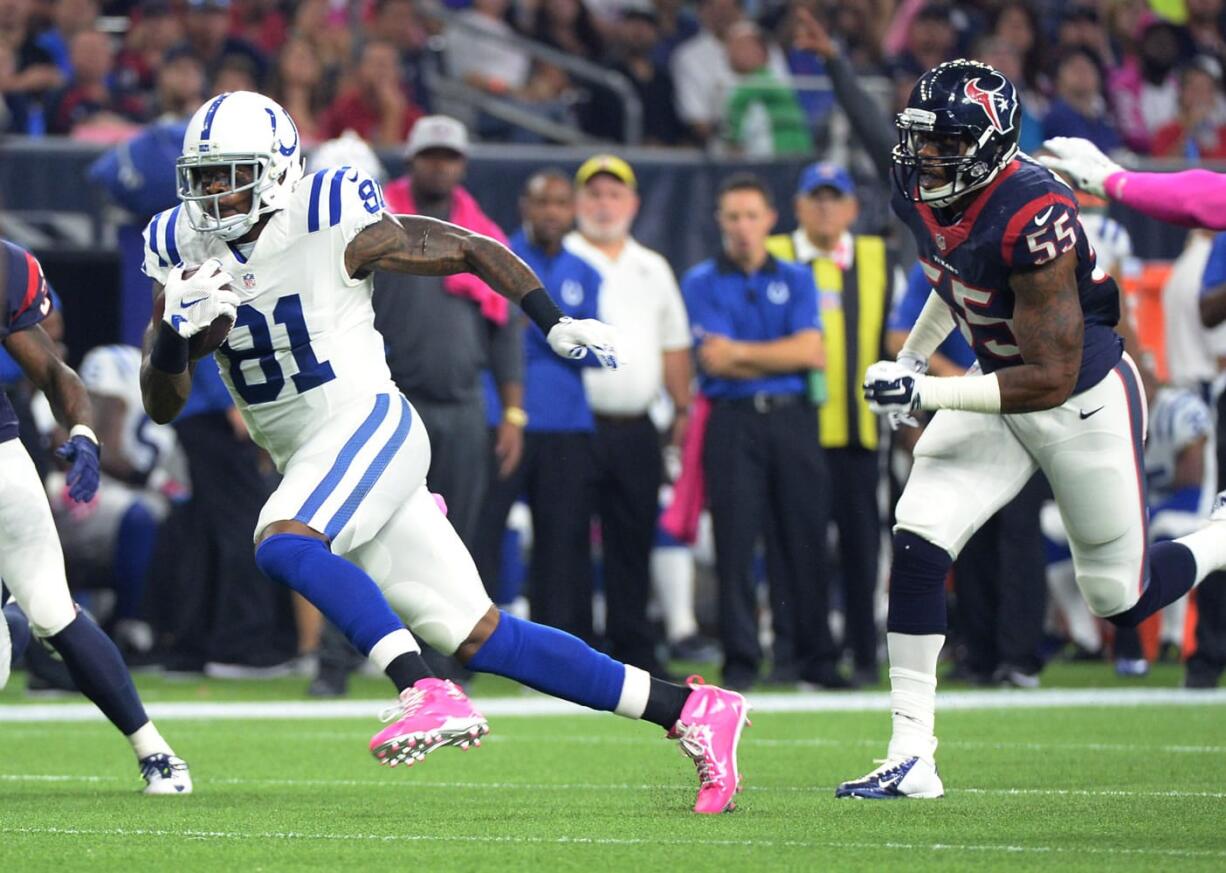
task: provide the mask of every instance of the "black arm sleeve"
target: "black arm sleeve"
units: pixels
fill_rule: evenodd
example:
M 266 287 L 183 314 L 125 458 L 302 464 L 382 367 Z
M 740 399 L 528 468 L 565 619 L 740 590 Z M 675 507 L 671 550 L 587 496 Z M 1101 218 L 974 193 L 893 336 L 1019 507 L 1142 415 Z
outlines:
M 868 153 L 882 178 L 889 179 L 891 172 L 891 153 L 897 141 L 897 135 L 893 124 L 880 110 L 878 104 L 860 84 L 851 63 L 841 54 L 826 63 L 837 101 L 845 113 L 857 138 Z

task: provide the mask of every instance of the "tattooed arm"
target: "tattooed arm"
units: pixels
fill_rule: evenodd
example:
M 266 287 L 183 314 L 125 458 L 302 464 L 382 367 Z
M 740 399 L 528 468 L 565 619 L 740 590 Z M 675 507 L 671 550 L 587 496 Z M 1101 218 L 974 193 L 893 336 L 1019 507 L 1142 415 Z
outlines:
M 350 242 L 345 254 L 345 265 L 349 275 L 358 278 L 377 270 L 426 275 L 447 275 L 469 271 L 478 276 L 497 292 L 517 303 L 530 292 L 542 287 L 542 282 L 529 267 L 505 246 L 490 238 L 447 222 L 416 215 L 401 215 L 394 218 L 385 215 L 381 221 L 364 229 Z
M 1024 364 L 997 371 L 1002 413 L 1025 412 L 1053 408 L 1065 402 L 1075 387 L 1082 358 L 1084 323 L 1075 274 L 1077 256 L 1075 251 L 1070 251 L 1038 268 L 1013 274 L 1010 284 L 1016 298 L 1013 320 L 1013 329 Z

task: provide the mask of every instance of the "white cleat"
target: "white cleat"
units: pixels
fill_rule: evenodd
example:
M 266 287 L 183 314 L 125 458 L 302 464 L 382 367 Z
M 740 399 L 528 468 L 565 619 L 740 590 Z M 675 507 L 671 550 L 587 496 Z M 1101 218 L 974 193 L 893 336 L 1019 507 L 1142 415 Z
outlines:
M 193 786 L 188 766 L 184 760 L 174 755 L 156 754 L 140 760 L 141 777 L 148 783 L 143 793 L 147 795 L 172 795 L 192 793 Z
M 879 799 L 900 799 L 904 798 L 931 799 L 944 797 L 944 787 L 933 761 L 913 756 L 889 758 L 879 767 L 860 779 L 843 783 L 836 790 L 836 798 Z

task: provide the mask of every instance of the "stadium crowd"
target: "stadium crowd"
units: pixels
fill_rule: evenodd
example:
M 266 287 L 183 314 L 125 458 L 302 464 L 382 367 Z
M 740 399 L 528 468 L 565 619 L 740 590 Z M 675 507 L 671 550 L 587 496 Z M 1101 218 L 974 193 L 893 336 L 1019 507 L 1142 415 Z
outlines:
M 1 82 L 9 132 L 123 142 L 183 118 L 223 90 L 261 90 L 284 103 L 318 167 L 352 163 L 382 180 L 392 210 L 442 217 L 504 240 L 535 269 L 569 315 L 607 319 L 622 331 L 630 366 L 613 374 L 562 362 L 479 281 L 379 276 L 374 300 L 393 375 L 435 439 L 429 486 L 441 495 L 495 602 L 601 644 L 617 657 L 662 675 L 673 661 L 721 660 L 724 683 L 851 687 L 879 682 L 888 520 L 918 430 L 886 431 L 858 391 L 867 364 L 899 350 L 930 289 L 920 265 L 903 261 L 890 235 L 861 231 L 857 185 L 846 168 L 819 160 L 806 166 L 786 203 L 750 175 L 726 178 L 715 201 L 723 246 L 680 275 L 632 231 L 642 195 L 634 168 L 614 152 L 595 155 L 573 172 L 539 171 L 521 191 L 521 227 L 498 228 L 463 182 L 471 142 L 529 137 L 484 113 L 467 126 L 436 111 L 426 72 L 431 63 L 472 87 L 608 140 L 624 137 L 615 97 L 525 53 L 512 33 L 625 73 L 642 99 L 647 143 L 716 147 L 752 156 L 816 156 L 834 107 L 841 107 L 888 185 L 889 118 L 848 82 L 882 76 L 902 101 L 919 72 L 964 53 L 987 60 L 1018 82 L 1024 99 L 1023 150 L 1051 136 L 1085 136 L 1104 149 L 1198 160 L 1226 156 L 1222 1 L 1071 3 L 811 2 L 552 0 L 447 2 L 447 13 L 411 0 L 345 2 L 0 0 Z M 115 588 L 108 627 L 134 661 L 220 676 L 272 675 L 309 665 L 316 694 L 342 694 L 355 658 L 309 607 L 261 580 L 250 554 L 250 528 L 276 474 L 252 444 L 210 361 L 199 366 L 192 402 L 171 428 L 140 421 L 135 348 L 111 346 L 90 352 L 80 371 L 100 410 L 107 506 L 72 507 L 41 449 L 75 588 Z M 953 673 L 971 682 L 1034 687 L 1048 658 L 1112 659 L 1120 675 L 1142 675 L 1153 658 L 1189 656 L 1188 684 L 1216 685 L 1224 664 L 1221 580 L 1202 589 L 1202 629 L 1176 607 L 1140 636 L 1106 630 L 1078 599 L 1058 514 L 1040 476 L 969 545 L 954 570 Z M 1166 363 L 1149 363 L 1153 535 L 1178 537 L 1217 488 L 1211 407 L 1226 340 L 1201 326 L 1199 296 L 1226 296 L 1226 240 L 1193 233 L 1163 287 Z M 1137 271 L 1126 231 L 1087 198 L 1082 218 L 1103 266 L 1119 277 Z M 799 4 L 821 13 L 838 45 L 796 47 L 789 12 Z M 963 373 L 975 357 L 955 334 L 932 363 L 934 373 Z M 15 378 L 6 383 L 29 418 L 28 439 L 53 424 Z M 30 664 L 32 687 L 65 684 L 50 661 Z M 132 211 L 145 217 L 173 203 L 163 191 Z M 372 148 L 405 156 L 390 178 Z

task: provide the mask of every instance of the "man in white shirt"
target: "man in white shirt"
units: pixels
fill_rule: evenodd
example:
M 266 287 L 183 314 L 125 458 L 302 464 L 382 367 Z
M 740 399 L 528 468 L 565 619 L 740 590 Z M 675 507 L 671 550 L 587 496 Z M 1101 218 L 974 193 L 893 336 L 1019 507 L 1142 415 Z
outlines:
M 702 27 L 699 33 L 679 45 L 672 56 L 671 69 L 674 81 L 677 114 L 700 142 L 704 142 L 714 134 L 723 118 L 729 95 L 739 78 L 730 65 L 724 40 L 730 28 L 743 18 L 740 0 L 699 0 L 699 16 Z M 786 59 L 778 45 L 771 44 L 768 51 L 768 68 L 782 83 L 789 83 L 790 77 Z
M 652 672 L 660 672 L 654 635 L 646 616 L 650 553 L 654 541 L 662 464 L 660 437 L 647 411 L 665 389 L 675 409 L 672 439 L 679 446 L 686 423 L 691 392 L 690 333 L 685 309 L 673 272 L 663 257 L 639 244 L 629 233 L 639 205 L 634 170 L 623 160 L 611 155 L 598 155 L 585 162 L 576 174 L 577 229 L 566 236 L 565 247 L 595 267 L 602 277 L 599 316 L 617 329 L 622 345 L 618 349 L 628 363 L 607 380 L 593 370 L 584 371 L 586 395 L 596 420 L 595 449 L 608 613 L 606 629 L 613 656 Z

